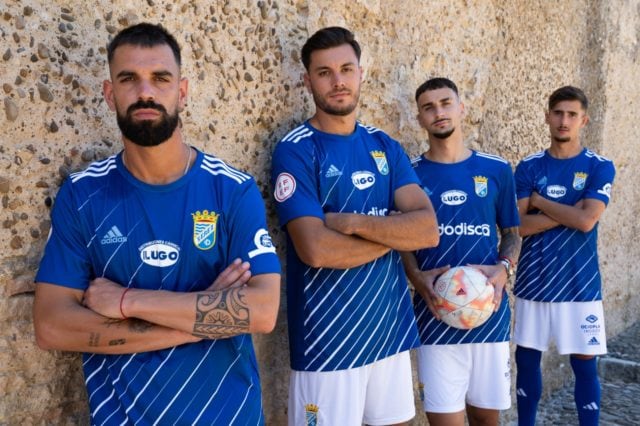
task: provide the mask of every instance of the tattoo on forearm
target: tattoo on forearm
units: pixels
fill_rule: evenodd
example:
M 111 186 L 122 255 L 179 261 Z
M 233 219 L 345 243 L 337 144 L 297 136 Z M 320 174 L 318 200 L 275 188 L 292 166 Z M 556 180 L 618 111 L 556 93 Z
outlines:
M 144 333 L 151 329 L 154 325 L 151 323 L 144 320 L 143 320 L 132 318 L 127 321 L 128 323 L 128 327 L 131 332 L 138 333 Z
M 501 239 L 499 248 L 499 252 L 500 256 L 505 256 L 517 263 L 520 252 L 522 239 L 519 234 L 519 230 L 517 226 L 509 228 L 502 229 L 501 234 Z
M 225 338 L 248 332 L 250 316 L 250 312 L 248 306 L 244 300 L 244 290 L 241 288 L 233 288 L 211 294 L 198 294 L 196 304 L 196 317 L 193 330 L 193 334 L 199 337 L 212 339 L 215 338 Z
M 95 347 L 99 346 L 100 333 L 92 332 L 91 332 L 89 337 L 89 341 L 88 343 L 89 347 Z
M 122 345 L 126 343 L 126 339 L 120 338 L 122 339 L 118 339 L 110 340 L 108 343 L 108 345 L 111 346 Z

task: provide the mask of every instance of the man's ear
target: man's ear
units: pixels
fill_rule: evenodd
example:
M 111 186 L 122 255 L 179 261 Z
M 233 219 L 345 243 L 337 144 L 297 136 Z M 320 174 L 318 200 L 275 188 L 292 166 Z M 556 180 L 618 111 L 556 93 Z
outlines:
M 103 95 L 105 100 L 111 111 L 115 111 L 116 109 L 114 96 L 113 91 L 113 86 L 111 81 L 109 80 L 104 80 L 103 83 Z
M 309 75 L 306 71 L 303 76 L 304 85 L 311 94 L 311 84 Z
M 585 127 L 590 121 L 590 117 L 585 113 L 582 119 L 582 122 L 581 127 Z
M 179 83 L 179 92 L 178 107 L 178 111 L 183 111 L 187 104 L 188 96 L 188 80 L 186 77 L 182 77 Z

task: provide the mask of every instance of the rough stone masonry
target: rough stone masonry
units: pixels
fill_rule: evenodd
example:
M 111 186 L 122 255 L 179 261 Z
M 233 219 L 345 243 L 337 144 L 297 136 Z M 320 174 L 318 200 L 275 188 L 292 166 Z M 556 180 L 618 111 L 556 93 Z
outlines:
M 32 324 L 33 278 L 49 228 L 49 211 L 61 182 L 68 174 L 121 149 L 115 118 L 103 101 L 100 84 L 107 76 L 105 45 L 120 28 L 142 21 L 160 22 L 176 35 L 183 48 L 184 74 L 190 81 L 190 99 L 183 118 L 188 143 L 216 155 L 255 176 L 267 202 L 270 227 L 282 252 L 284 242 L 275 220 L 267 176 L 274 142 L 312 113 L 313 103 L 303 87 L 299 50 L 307 36 L 325 25 L 342 25 L 353 29 L 364 48 L 365 81 L 362 90 L 360 120 L 381 128 L 400 141 L 411 156 L 426 150 L 425 135 L 416 124 L 413 91 L 427 76 L 448 76 L 458 83 L 468 112 L 464 122 L 469 146 L 506 157 L 512 163 L 548 145 L 543 113 L 548 93 L 563 84 L 582 86 L 592 101 L 591 122 L 584 136 L 586 145 L 615 161 L 618 171 L 613 199 L 599 227 L 608 335 L 614 335 L 640 317 L 640 298 L 637 294 L 640 226 L 639 151 L 636 147 L 640 132 L 635 114 L 640 108 L 640 0 L 583 1 L 413 0 L 225 0 L 95 0 L 5 0 L 0 3 L 0 184 L 0 424 L 87 424 L 86 399 L 78 354 L 40 351 L 35 345 Z M 255 339 L 261 368 L 267 423 L 285 424 L 288 368 L 285 303 L 275 333 Z M 545 358 L 549 389 L 570 375 L 566 362 L 552 355 Z M 421 413 L 413 423 L 426 424 Z

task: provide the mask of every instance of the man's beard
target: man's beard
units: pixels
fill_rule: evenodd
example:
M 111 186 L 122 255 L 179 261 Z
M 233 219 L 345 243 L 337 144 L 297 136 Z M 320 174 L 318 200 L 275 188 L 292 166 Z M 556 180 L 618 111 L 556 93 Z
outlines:
M 451 128 L 451 129 L 436 133 L 433 133 L 433 136 L 439 139 L 446 139 L 452 135 L 454 133 L 455 129 L 456 128 Z
M 555 142 L 562 143 L 570 142 L 571 140 L 571 138 L 569 137 L 555 137 L 553 138 Z
M 355 94 L 353 103 L 337 107 L 330 106 L 316 91 L 312 89 L 312 94 L 317 108 L 330 115 L 343 116 L 349 115 L 351 113 L 356 109 L 359 98 L 360 91 L 359 88 Z
M 169 139 L 174 132 L 180 120 L 177 109 L 174 114 L 170 115 L 163 106 L 152 101 L 141 101 L 141 100 L 129 106 L 124 117 L 117 111 L 117 123 L 124 137 L 137 145 L 147 147 L 159 145 Z M 155 122 L 151 120 L 134 121 L 132 116 L 133 112 L 138 109 L 154 109 L 161 112 L 161 116 L 159 121 Z

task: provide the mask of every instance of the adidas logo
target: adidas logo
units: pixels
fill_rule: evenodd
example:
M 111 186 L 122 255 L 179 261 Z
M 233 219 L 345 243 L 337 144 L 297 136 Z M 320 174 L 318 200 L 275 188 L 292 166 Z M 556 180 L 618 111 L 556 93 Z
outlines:
M 335 165 L 331 164 L 327 171 L 325 175 L 325 177 L 329 178 L 332 177 L 340 176 L 343 174 L 342 173 Z
M 596 402 L 592 402 L 588 404 L 583 406 L 582 408 L 583 410 L 594 411 L 599 410 L 599 407 Z
M 118 227 L 114 225 L 103 237 L 101 240 L 101 244 L 103 245 L 117 243 L 122 243 L 127 241 L 127 237 L 122 234 Z
M 517 396 L 525 397 L 526 399 L 527 395 L 523 388 L 518 388 L 516 391 Z
M 596 337 L 594 336 L 587 342 L 589 346 L 590 345 L 600 345 L 600 344 Z

